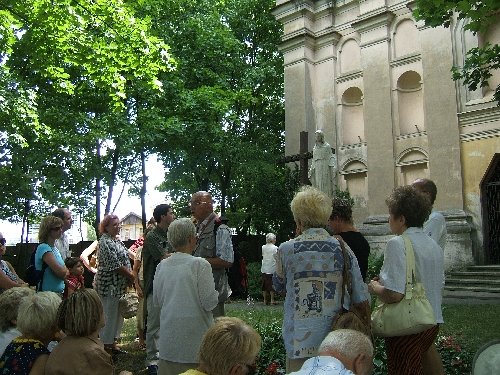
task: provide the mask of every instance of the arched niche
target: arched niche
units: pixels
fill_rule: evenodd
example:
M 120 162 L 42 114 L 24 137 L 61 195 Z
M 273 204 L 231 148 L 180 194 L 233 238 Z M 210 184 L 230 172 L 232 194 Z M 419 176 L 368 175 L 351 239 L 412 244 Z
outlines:
M 393 34 L 394 48 L 394 57 L 396 58 L 419 52 L 420 50 L 419 39 L 419 35 L 418 30 L 413 20 L 409 19 L 405 19 L 398 23 L 395 30 Z
M 424 121 L 423 98 L 423 94 L 421 78 L 420 74 L 414 71 L 407 71 L 400 76 L 397 81 L 397 97 L 399 132 L 401 135 L 424 131 L 425 130 Z
M 339 50 L 340 58 L 340 73 L 342 74 L 353 71 L 361 70 L 361 65 L 360 50 L 358 42 L 354 39 L 348 39 L 343 44 Z
M 428 163 L 428 152 L 419 147 L 413 147 L 405 150 L 396 158 L 396 166 L 400 172 L 398 184 L 400 186 L 409 185 L 419 178 L 429 178 Z
M 366 201 L 368 197 L 367 165 L 366 161 L 358 159 L 349 159 L 344 163 L 340 169 L 340 173 L 344 178 L 345 188 L 349 190 L 350 195 L 357 201 Z
M 342 143 L 345 145 L 364 142 L 364 126 L 363 103 L 363 92 L 357 87 L 350 87 L 342 94 Z

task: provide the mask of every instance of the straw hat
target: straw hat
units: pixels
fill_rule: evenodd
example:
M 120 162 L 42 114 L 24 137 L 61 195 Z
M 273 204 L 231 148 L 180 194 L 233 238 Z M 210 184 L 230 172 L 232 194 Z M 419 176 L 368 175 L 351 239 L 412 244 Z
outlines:
M 472 370 L 472 375 L 485 375 L 500 374 L 500 340 L 496 340 L 488 343 L 481 347 L 476 354 L 473 361 Z

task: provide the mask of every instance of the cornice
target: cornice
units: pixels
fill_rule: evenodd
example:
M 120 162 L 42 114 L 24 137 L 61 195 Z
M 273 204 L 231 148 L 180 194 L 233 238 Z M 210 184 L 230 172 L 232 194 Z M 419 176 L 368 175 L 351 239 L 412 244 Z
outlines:
M 352 22 L 352 27 L 358 32 L 362 34 L 367 32 L 381 27 L 385 27 L 389 26 L 395 17 L 395 14 L 387 9 L 387 7 L 383 7 L 372 11 L 358 16 L 356 21 Z
M 351 81 L 356 79 L 363 78 L 363 71 L 361 70 L 356 70 L 358 71 L 353 71 L 346 73 L 342 74 L 334 80 L 336 80 L 336 83 L 341 83 Z
M 390 66 L 393 67 L 397 67 L 407 65 L 412 63 L 422 61 L 421 54 L 420 52 L 412 54 L 403 56 L 393 60 L 390 62 Z
M 458 114 L 459 119 L 459 123 L 462 128 L 473 126 L 490 122 L 500 121 L 500 107 L 496 107 L 487 108 L 471 111 L 463 112 Z
M 427 136 L 427 132 L 424 130 L 425 131 L 421 131 L 407 134 L 400 135 L 396 137 L 396 140 L 401 140 L 415 138 L 423 136 Z
M 343 145 L 339 147 L 339 151 L 345 151 L 349 150 L 354 149 L 365 147 L 367 146 L 367 143 L 365 142 L 360 142 L 358 143 L 351 144 L 345 145 Z M 366 161 L 361 161 L 364 162 L 366 165 Z M 352 160 L 348 161 L 351 162 Z
M 486 139 L 500 137 L 500 129 L 492 129 L 490 130 L 474 132 L 463 134 L 460 135 L 460 140 L 462 143 Z

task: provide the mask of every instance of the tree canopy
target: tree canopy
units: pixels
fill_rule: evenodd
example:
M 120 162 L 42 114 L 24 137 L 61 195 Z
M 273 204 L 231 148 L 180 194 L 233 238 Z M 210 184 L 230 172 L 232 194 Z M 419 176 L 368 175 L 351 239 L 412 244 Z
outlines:
M 190 215 L 185 205 L 193 192 L 201 189 L 211 191 L 233 227 L 243 234 L 293 229 L 293 221 L 288 205 L 298 184 L 297 172 L 275 164 L 284 151 L 284 110 L 282 57 L 278 51 L 282 33 L 281 26 L 270 13 L 274 0 L 169 1 L 143 0 L 133 2 L 107 1 L 29 0 L 22 2 L 0 0 L 0 43 L 2 82 L 0 89 L 0 140 L 2 147 L 0 158 L 0 187 L 6 193 L 0 212 L 0 218 L 16 221 L 35 220 L 45 215 L 52 206 L 69 206 L 96 225 L 100 219 L 102 202 L 105 212 L 112 210 L 111 201 L 120 193 L 113 190 L 119 181 L 132 185 L 130 192 L 143 197 L 148 188 L 144 165 L 145 157 L 157 153 L 168 170 L 161 187 L 185 216 Z

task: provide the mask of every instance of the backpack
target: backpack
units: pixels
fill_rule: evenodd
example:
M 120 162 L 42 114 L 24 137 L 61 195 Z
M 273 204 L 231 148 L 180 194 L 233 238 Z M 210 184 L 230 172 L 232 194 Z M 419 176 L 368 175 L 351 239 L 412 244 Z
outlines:
M 30 257 L 28 261 L 25 273 L 24 281 L 28 283 L 31 286 L 35 286 L 37 291 L 42 291 L 43 277 L 46 269 L 49 265 L 44 261 L 42 261 L 42 270 L 36 270 L 35 264 L 36 252 L 37 248 L 35 248 Z
M 242 295 L 246 297 L 248 293 L 248 275 L 247 270 L 246 263 L 243 257 L 239 251 L 235 249 L 234 254 L 234 261 L 232 267 L 228 269 L 228 281 L 233 295 Z

